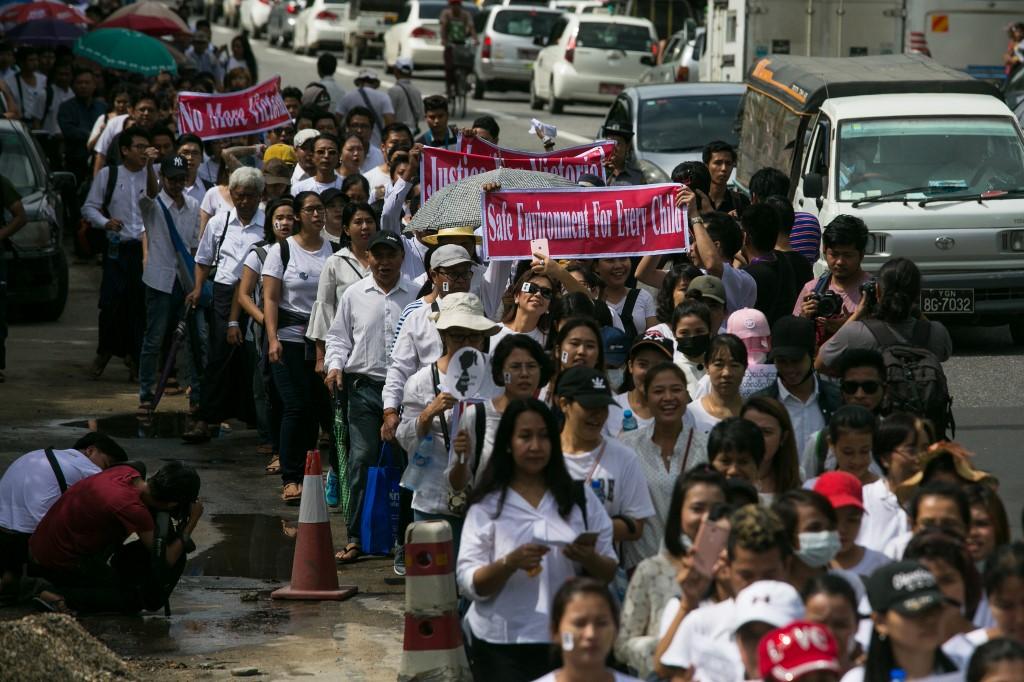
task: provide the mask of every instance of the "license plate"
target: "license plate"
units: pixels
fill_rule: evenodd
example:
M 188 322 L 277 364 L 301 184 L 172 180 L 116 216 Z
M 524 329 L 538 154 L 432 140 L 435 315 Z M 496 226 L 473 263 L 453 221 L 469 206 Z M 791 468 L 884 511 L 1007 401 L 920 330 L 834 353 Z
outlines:
M 971 314 L 975 313 L 975 290 L 970 288 L 958 289 L 939 289 L 927 288 L 921 290 L 921 300 L 920 304 L 921 310 L 925 315 Z
M 599 93 L 602 94 L 618 95 L 623 91 L 624 87 L 622 84 L 602 83 L 599 86 Z
M 523 60 L 534 60 L 537 56 L 539 52 L 538 50 L 527 49 L 519 48 L 517 51 L 517 55 L 518 59 Z

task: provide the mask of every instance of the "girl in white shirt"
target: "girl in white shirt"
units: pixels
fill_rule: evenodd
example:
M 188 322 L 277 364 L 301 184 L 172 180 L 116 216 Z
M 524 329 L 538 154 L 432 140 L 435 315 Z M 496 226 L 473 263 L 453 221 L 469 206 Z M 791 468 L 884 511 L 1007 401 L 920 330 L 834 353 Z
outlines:
M 675 309 L 685 301 L 686 290 L 692 280 L 702 274 L 697 268 L 687 262 L 677 262 L 672 264 L 668 271 L 657 271 L 663 274 L 662 282 L 658 285 L 659 291 L 655 299 L 658 324 L 649 327 L 648 331 L 657 331 L 671 340 L 675 346 L 675 335 L 672 320 Z M 643 257 L 637 268 L 636 273 L 637 280 L 644 281 L 641 271 L 645 261 L 657 262 L 662 256 Z
M 617 405 L 610 410 L 608 425 L 613 436 L 626 433 L 623 422 L 624 412 L 630 409 L 639 427 L 651 424 L 655 419 L 646 401 L 644 389 L 645 376 L 650 368 L 665 362 L 671 362 L 673 345 L 671 341 L 657 332 L 647 332 L 635 339 L 629 353 L 624 380 L 619 392 L 615 397 Z
M 704 303 L 693 299 L 687 299 L 673 310 L 671 321 L 672 337 L 675 341 L 675 361 L 687 375 L 687 390 L 693 400 L 698 394 L 698 384 L 707 372 L 707 353 L 710 346 L 711 328 L 710 311 Z
M 593 491 L 572 481 L 563 461 L 555 420 L 547 406 L 534 399 L 512 401 L 502 416 L 496 436 L 496 446 L 480 487 L 472 494 L 462 533 L 456 573 L 460 591 L 472 601 L 464 621 L 472 637 L 471 653 L 475 678 L 498 682 L 528 682 L 550 671 L 551 634 L 549 613 L 553 595 L 564 582 L 583 572 L 607 584 L 614 576 L 617 560 L 612 545 L 612 524 Z
M 605 368 L 604 347 L 602 341 L 601 330 L 594 319 L 585 317 L 570 317 L 560 322 L 552 351 L 553 365 L 552 381 L 548 384 L 546 396 L 540 396 L 552 405 L 556 404 L 554 397 L 554 388 L 561 374 L 569 368 L 580 366 L 598 370 L 603 373 Z
M 708 370 L 710 377 L 710 393 L 702 398 L 694 400 L 687 410 L 692 411 L 699 429 L 708 434 L 721 419 L 739 416 L 743 402 L 739 390 L 747 365 L 747 353 L 745 345 L 738 337 L 730 334 L 721 334 L 711 340 L 707 354 Z
M 605 664 L 618 630 L 618 615 L 616 607 L 605 585 L 590 578 L 576 578 L 565 583 L 555 596 L 552 608 L 551 628 L 553 639 L 561 648 L 562 667 L 540 678 L 535 682 L 574 682 L 581 679 L 590 682 L 640 682 L 638 678 L 632 677 L 607 668 Z
M 658 323 L 654 300 L 650 293 L 643 289 L 632 290 L 625 285 L 632 271 L 632 263 L 629 257 L 619 257 L 599 258 L 593 261 L 593 270 L 603 282 L 602 297 L 609 307 L 619 314 L 628 337 L 632 338 Z M 632 301 L 631 309 L 626 307 Z
M 775 496 L 790 490 L 799 488 L 801 483 L 799 462 L 794 430 L 787 410 L 779 401 L 769 397 L 755 396 L 746 399 L 740 416 L 756 425 L 764 436 L 765 452 L 759 469 L 757 487 L 762 504 L 771 504 Z
M 552 322 L 551 310 L 553 306 L 558 306 L 560 301 L 560 285 L 547 275 L 527 270 L 512 286 L 504 298 L 504 311 L 502 317 L 502 326 L 494 341 L 499 341 L 506 336 L 513 334 L 524 334 L 535 340 L 542 346 L 546 346 Z
M 281 472 L 283 483 L 282 500 L 288 504 L 298 504 L 301 498 L 306 452 L 316 447 L 319 427 L 331 432 L 333 412 L 326 387 L 315 371 L 315 353 L 305 334 L 321 271 L 332 252 L 330 245 L 321 235 L 325 216 L 323 204 L 317 193 L 307 192 L 294 197 L 293 208 L 300 221 L 298 232 L 270 249 L 263 267 L 264 323 L 268 340 L 268 353 L 273 381 L 281 400 L 280 449 Z M 288 263 L 284 262 L 283 244 L 288 244 Z
M 894 539 L 910 531 L 909 517 L 900 504 L 895 492 L 896 487 L 920 471 L 919 457 L 930 442 L 921 419 L 906 413 L 894 413 L 880 423 L 872 445 L 872 456 L 884 475 L 877 481 L 862 486 L 862 492 L 865 512 L 857 539 L 857 543 L 867 548 L 881 552 Z

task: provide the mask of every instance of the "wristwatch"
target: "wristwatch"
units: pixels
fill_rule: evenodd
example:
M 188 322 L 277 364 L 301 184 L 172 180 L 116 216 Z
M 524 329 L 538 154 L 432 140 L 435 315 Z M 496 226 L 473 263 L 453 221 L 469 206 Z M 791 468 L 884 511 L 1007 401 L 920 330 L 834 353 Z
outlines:
M 698 223 L 703 224 L 705 223 L 704 219 L 700 216 L 695 216 L 697 217 L 692 218 L 690 222 L 693 224 Z

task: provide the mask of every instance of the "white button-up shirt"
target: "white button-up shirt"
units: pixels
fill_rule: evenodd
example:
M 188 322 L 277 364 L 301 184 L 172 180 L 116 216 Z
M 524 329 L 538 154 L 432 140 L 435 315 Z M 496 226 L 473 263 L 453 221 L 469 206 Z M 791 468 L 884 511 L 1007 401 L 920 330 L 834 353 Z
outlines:
M 410 377 L 422 367 L 438 359 L 443 353 L 443 345 L 434 321 L 430 319 L 433 305 L 424 303 L 420 299 L 410 304 L 409 309 L 403 312 L 403 317 L 400 321 L 391 353 L 391 363 L 387 370 L 385 387 L 383 393 L 383 408 L 398 408 L 401 403 L 405 386 Z
M 819 390 L 818 377 L 813 376 L 814 386 L 813 391 L 806 401 L 802 401 L 786 389 L 781 380 L 777 380 L 779 395 L 779 400 L 786 408 L 793 426 L 795 443 L 806 443 L 811 436 L 818 431 L 825 428 L 826 424 L 818 404 Z
M 184 194 L 181 207 L 162 189 L 154 200 L 145 194 L 138 200 L 146 230 L 147 259 L 143 271 L 142 280 L 149 287 L 167 294 L 172 293 L 177 274 L 177 255 L 163 211 L 157 201 L 158 198 L 168 210 L 181 240 L 190 251 L 194 250 L 198 242 L 199 216 L 199 206 L 195 199 Z
M 405 307 L 415 299 L 416 292 L 411 282 L 402 277 L 387 293 L 382 289 L 371 274 L 348 287 L 342 295 L 334 322 L 326 337 L 325 367 L 328 371 L 336 369 L 352 374 L 364 375 L 380 380 L 384 380 L 391 358 L 391 348 L 398 320 Z
M 563 544 L 552 544 L 552 549 L 541 560 L 541 572 L 532 578 L 523 571 L 516 571 L 497 594 L 486 597 L 478 596 L 472 579 L 476 572 L 526 543 L 543 542 L 553 543 L 565 539 L 570 542 L 584 532 L 597 532 L 596 552 L 602 556 L 614 558 L 611 521 L 593 492 L 585 486 L 587 520 L 585 524 L 580 506 L 574 505 L 566 519 L 560 516 L 554 496 L 548 491 L 536 509 L 510 487 L 500 514 L 496 516 L 499 493 L 494 491 L 468 509 L 462 533 L 456 573 L 461 592 L 473 600 L 465 619 L 474 636 L 487 642 L 498 644 L 545 643 L 550 641 L 550 607 L 555 593 L 566 581 L 580 574 L 580 565 L 566 558 L 562 551 Z
M 195 258 L 197 263 L 209 266 L 217 265 L 214 282 L 231 286 L 239 280 L 245 258 L 253 245 L 264 238 L 264 227 L 265 215 L 263 209 L 258 209 L 249 223 L 243 226 L 236 210 L 232 209 L 216 215 L 209 221 L 199 243 Z M 227 232 L 218 251 L 217 245 L 226 229 Z
M 142 213 L 138 201 L 146 194 L 147 172 L 145 167 L 134 173 L 122 165 L 118 165 L 114 190 L 107 211 L 110 217 L 121 221 L 123 226 L 119 233 L 120 241 L 139 240 L 145 230 Z M 108 219 L 101 211 L 111 167 L 102 167 L 93 180 L 86 200 L 82 208 L 82 214 L 94 227 L 104 229 Z
M 114 117 L 108 121 L 106 123 L 95 146 L 95 151 L 106 156 L 110 156 L 110 148 L 122 131 L 124 130 L 129 118 L 129 114 L 123 114 Z
M 50 508 L 62 495 L 54 472 L 43 450 L 36 450 L 23 455 L 12 462 L 0 480 L 0 528 L 22 533 L 33 533 L 41 520 Z M 83 453 L 74 449 L 64 450 L 54 450 L 54 455 L 69 487 L 87 477 L 100 472 L 100 468 Z
M 320 274 L 317 296 L 311 311 L 310 323 L 305 336 L 314 341 L 325 340 L 335 320 L 341 297 L 347 288 L 369 274 L 368 268 L 364 267 L 348 247 L 343 247 L 329 257 Z M 393 342 L 398 326 L 397 321 L 395 327 L 386 339 L 389 349 Z

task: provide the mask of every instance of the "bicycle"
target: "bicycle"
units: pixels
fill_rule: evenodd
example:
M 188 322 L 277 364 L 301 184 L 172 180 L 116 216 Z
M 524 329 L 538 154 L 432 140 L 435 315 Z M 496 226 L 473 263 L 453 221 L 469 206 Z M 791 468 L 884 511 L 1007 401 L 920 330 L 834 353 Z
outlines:
M 452 63 L 454 82 L 448 89 L 448 95 L 452 113 L 456 119 L 466 117 L 467 95 L 469 90 L 467 73 L 474 67 L 475 50 L 472 45 L 462 45 L 452 45 Z

